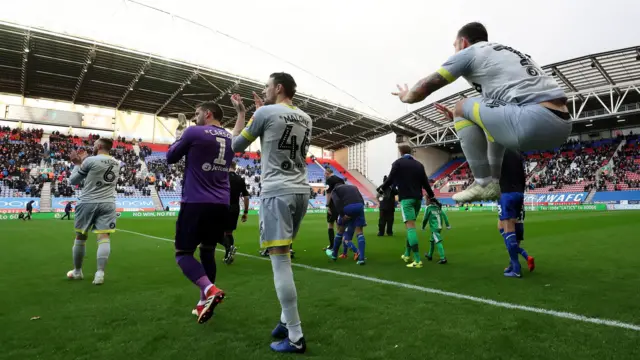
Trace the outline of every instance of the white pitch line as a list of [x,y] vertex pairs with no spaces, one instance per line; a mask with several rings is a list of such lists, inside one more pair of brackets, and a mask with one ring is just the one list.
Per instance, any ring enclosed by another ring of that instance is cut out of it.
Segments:
[[[387,285],[416,290],[422,292],[440,295],[489,305],[504,308],[542,314],[577,321],[627,329],[636,331],[640,331],[640,325],[622,322],[614,320],[590,317],[573,313],[540,308],[497,301],[489,299],[462,294],[431,288],[408,284],[345,272],[322,268],[296,263],[292,263],[292,266],[320,272],[328,273],[372,282]],[[118,231],[134,234],[163,241],[174,242],[174,240],[169,239],[126,230],[118,229]],[[237,255],[259,260],[268,261],[270,260],[267,258],[238,252]]]

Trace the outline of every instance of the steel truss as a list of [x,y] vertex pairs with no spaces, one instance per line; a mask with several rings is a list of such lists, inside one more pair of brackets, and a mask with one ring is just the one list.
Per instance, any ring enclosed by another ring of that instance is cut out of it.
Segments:
[[[640,103],[624,103],[626,97],[629,92],[636,92],[640,95],[640,81],[634,81],[632,82],[614,84],[573,92],[568,94],[569,102],[572,108],[570,121],[574,123],[579,123],[586,122],[619,116],[626,116],[634,114],[640,114]],[[441,145],[458,142],[459,138],[455,130],[453,121],[434,130],[411,137],[409,140],[410,145],[416,147],[421,147],[437,145]],[[586,111],[584,110],[586,105],[591,99],[591,103],[597,102],[598,108]]]

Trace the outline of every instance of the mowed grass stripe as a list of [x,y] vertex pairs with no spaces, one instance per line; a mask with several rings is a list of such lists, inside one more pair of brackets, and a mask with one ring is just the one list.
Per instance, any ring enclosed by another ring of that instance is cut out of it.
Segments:
[[[591,317],[573,313],[545,309],[536,307],[520,305],[512,303],[504,302],[442,290],[388,280],[351,273],[316,267],[297,263],[291,264],[295,267],[358,279],[381,284],[410,289],[422,292],[461,299],[484,304],[492,306],[541,314],[577,321],[626,329],[636,331],[640,331],[640,325],[632,324],[614,320]],[[117,232],[123,232],[167,242],[173,242],[174,240],[118,228]],[[253,255],[238,252],[237,255],[245,257],[265,261],[270,259]]]

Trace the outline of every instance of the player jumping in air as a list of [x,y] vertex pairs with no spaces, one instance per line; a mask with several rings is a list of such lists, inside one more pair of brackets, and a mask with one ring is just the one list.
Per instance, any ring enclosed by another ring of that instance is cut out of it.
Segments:
[[521,156],[516,152],[507,149],[504,155],[502,166],[503,170],[500,179],[501,194],[498,206],[499,221],[498,222],[498,228],[503,237],[510,259],[510,264],[504,271],[504,276],[521,278],[521,267],[517,255],[521,255],[527,262],[530,271],[535,270],[535,262],[533,257],[528,255],[526,251],[520,247],[521,240],[524,240],[524,221],[525,215],[524,198],[526,175]]
[[433,202],[429,199],[427,199],[427,205],[422,225],[422,230],[425,230],[428,223],[431,231],[430,247],[429,252],[424,256],[430,261],[432,261],[434,247],[437,247],[440,258],[438,264],[446,264],[447,260],[445,254],[441,232],[443,228],[443,221],[447,228],[447,229],[451,229],[451,227],[446,213],[442,211],[441,207]]
[[526,151],[553,148],[565,142],[571,131],[570,117],[566,104],[567,96],[554,79],[548,75],[527,55],[507,46],[489,42],[486,28],[481,23],[469,23],[459,30],[454,43],[456,54],[449,58],[438,71],[421,80],[411,90],[406,85],[398,87],[398,91],[393,93],[404,103],[417,103],[444,86],[453,82],[459,77],[464,77],[482,96],[460,100],[453,111],[440,104],[436,104],[436,109],[443,113],[448,120],[453,121],[464,153],[476,181],[464,191],[454,195],[453,199],[458,202],[467,202],[498,199],[500,171],[505,148]]
[[[345,248],[350,248],[356,252],[357,265],[365,265],[365,238],[363,233],[363,229],[366,225],[366,221],[364,211],[364,199],[355,185],[337,184],[332,192],[332,200],[335,209],[339,215],[338,219],[339,231],[334,240],[333,249],[327,249],[326,253],[331,259],[336,260],[341,240],[344,234],[344,242]],[[354,232],[357,237],[358,246],[357,251],[352,242]]]
[[272,336],[283,340],[271,343],[271,349],[278,352],[289,352],[302,353],[306,351],[306,344],[303,336],[297,304],[297,294],[293,276],[290,254],[290,247],[299,229],[307,210],[310,191],[307,175],[306,155],[309,147],[312,128],[312,120],[308,115],[293,105],[292,100],[296,92],[296,84],[292,76],[286,73],[274,73],[270,77],[263,91],[264,101],[254,94],[257,111],[244,129],[244,106],[239,96],[234,95],[232,102],[239,114],[233,133],[233,151],[242,153],[255,139],[260,138],[262,155],[262,189],[259,215],[260,225],[260,246],[267,249],[272,265],[276,292],[281,305],[280,322],[272,332]]
[[334,174],[332,169],[326,168],[324,173],[326,184],[326,196],[327,218],[328,231],[329,245],[325,250],[333,249],[334,245],[335,232],[334,229],[334,224],[337,220],[338,214],[332,201],[331,195],[336,185],[345,183],[343,179],[335,175]]
[[79,185],[84,181],[84,185],[75,210],[75,226],[76,236],[73,248],[73,259],[74,269],[66,273],[69,279],[83,279],[82,266],[86,247],[87,233],[92,230],[97,236],[97,270],[94,277],[93,284],[100,285],[104,283],[105,269],[110,253],[110,234],[115,232],[117,214],[115,205],[117,180],[120,172],[120,162],[108,155],[113,145],[112,140],[102,138],[95,141],[93,150],[94,155],[88,157],[86,151],[82,150],[70,152],[70,160],[75,166],[69,179],[70,185]]
[[[202,324],[211,318],[215,307],[224,299],[225,293],[214,285],[216,277],[216,265],[214,255],[216,244],[224,244],[225,221],[228,215],[230,199],[229,170],[234,154],[231,148],[231,136],[220,124],[224,112],[216,103],[209,101],[199,105],[195,111],[196,126],[188,127],[170,148],[167,153],[167,164],[173,164],[186,157],[184,181],[180,209],[176,225],[175,244],[175,258],[184,275],[200,289],[200,299],[194,312],[198,315],[198,323]],[[201,263],[194,258],[195,249],[199,246]]]
[[[416,226],[415,222],[418,216],[423,198],[422,193],[423,188],[427,193],[427,198],[435,204],[440,205],[430,185],[423,165],[411,155],[411,147],[408,145],[400,145],[398,149],[402,157],[394,162],[386,181],[377,190],[379,194],[383,194],[386,189],[395,184],[398,190],[398,196],[400,201],[403,220],[407,229],[407,236],[405,253],[400,257],[405,263],[409,263],[406,267],[415,268],[421,268],[423,265],[420,257],[418,236],[416,230]],[[409,264],[411,252],[413,252],[414,261]]]
[[225,264],[229,264],[233,263],[236,250],[233,234],[237,227],[238,218],[240,214],[239,198],[243,197],[244,209],[241,220],[243,223],[247,221],[247,217],[248,213],[250,196],[244,178],[236,173],[236,163],[232,161],[229,174],[230,192],[230,205],[225,230],[225,255],[223,260]]

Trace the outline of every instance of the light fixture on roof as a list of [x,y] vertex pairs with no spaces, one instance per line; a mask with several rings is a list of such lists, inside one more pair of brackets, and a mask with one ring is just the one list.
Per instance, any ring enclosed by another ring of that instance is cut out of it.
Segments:
[[132,91],[135,89],[132,87],[130,87],[129,90]]
[[627,119],[618,119],[617,121],[618,123],[623,122],[627,121],[625,120]]
[[29,48],[25,48],[24,51],[26,53],[28,53],[30,51]]
[[587,124],[584,126],[589,127],[593,126],[594,125],[590,123],[591,124]]

